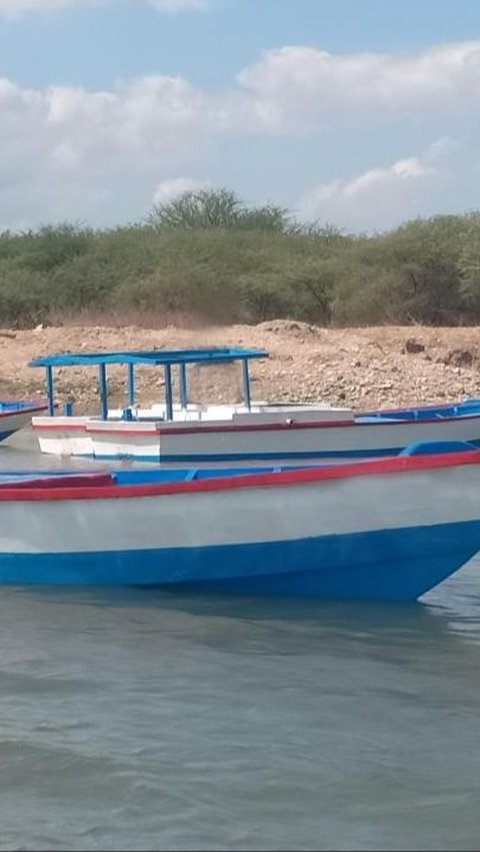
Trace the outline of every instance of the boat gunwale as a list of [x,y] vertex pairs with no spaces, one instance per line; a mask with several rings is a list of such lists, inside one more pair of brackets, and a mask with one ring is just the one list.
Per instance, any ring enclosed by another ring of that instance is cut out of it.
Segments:
[[[22,414],[28,414],[47,410],[47,405],[38,403],[38,404],[29,402],[25,407],[13,408],[11,410],[3,411],[0,408],[0,419],[2,418],[16,416]],[[23,401],[7,400],[2,403],[4,404],[19,405],[23,405]]]
[[30,489],[11,487],[0,488],[0,502],[72,501],[79,500],[144,498],[211,492],[220,492],[241,489],[298,486],[358,477],[448,469],[480,464],[480,450],[465,451],[411,456],[406,455],[380,459],[369,459],[355,463],[259,473],[237,474],[227,477],[213,477],[209,479],[147,485],[120,485],[85,487],[68,487],[57,489],[34,486]]
[[[436,424],[480,419],[480,412],[475,414],[455,415],[440,418],[408,419],[389,421],[380,418],[376,421],[362,422],[358,420],[324,420],[296,421],[292,418],[270,423],[253,423],[233,424],[227,421],[210,424],[206,421],[186,425],[174,422],[168,423],[158,422],[152,422],[152,428],[131,428],[131,421],[119,421],[125,424],[125,428],[114,421],[103,421],[96,418],[88,418],[83,424],[55,423],[55,418],[48,418],[54,422],[38,424],[33,422],[32,427],[35,431],[74,431],[87,432],[92,434],[145,435],[196,434],[200,433],[210,434],[220,432],[253,432],[359,427],[366,427],[420,425]],[[97,423],[105,423],[104,427],[96,428]],[[145,421],[139,420],[134,422],[141,424]],[[65,417],[66,421],[70,418]]]

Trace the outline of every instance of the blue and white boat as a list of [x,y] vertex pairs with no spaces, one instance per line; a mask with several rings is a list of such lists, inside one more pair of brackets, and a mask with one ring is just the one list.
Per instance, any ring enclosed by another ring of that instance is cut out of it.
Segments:
[[[63,456],[80,456],[112,461],[122,459],[139,462],[189,465],[295,463],[325,459],[345,459],[394,455],[413,442],[465,441],[480,446],[480,399],[472,399],[440,406],[427,406],[385,411],[361,412],[320,404],[276,404],[251,401],[249,367],[250,360],[267,357],[266,351],[237,348],[211,348],[207,349],[137,352],[72,353],[37,358],[30,366],[45,368],[49,416],[34,417],[32,424],[42,452]],[[243,402],[233,405],[200,405],[189,402],[187,368],[233,362],[241,364],[243,379]],[[55,367],[88,366],[97,367],[100,402],[100,417],[72,416],[71,406],[66,414],[55,416],[54,379]],[[136,404],[135,368],[148,365],[164,369],[165,401],[143,410]],[[128,398],[125,409],[113,410],[108,407],[107,368],[111,365],[124,365],[127,373]],[[173,397],[176,386],[178,401]]]
[[479,450],[454,451],[407,455],[392,458],[285,470],[121,470],[116,472],[9,474],[0,480],[0,583],[138,585],[224,593],[298,596],[321,598],[408,601],[416,599],[464,565],[480,548],[480,454]]
[[44,403],[38,403],[27,401],[4,400],[0,402],[0,441],[3,441],[19,430],[30,425],[33,416],[45,411],[47,407]]

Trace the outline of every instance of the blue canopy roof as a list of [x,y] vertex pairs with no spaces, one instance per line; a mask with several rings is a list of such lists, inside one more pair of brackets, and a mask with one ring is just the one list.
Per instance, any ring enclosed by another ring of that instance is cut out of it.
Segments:
[[218,363],[268,357],[268,353],[264,350],[235,347],[211,347],[207,348],[171,350],[136,351],[88,352],[57,354],[39,357],[29,362],[29,367],[53,367],[82,365],[121,364],[178,365],[184,364],[207,363]]

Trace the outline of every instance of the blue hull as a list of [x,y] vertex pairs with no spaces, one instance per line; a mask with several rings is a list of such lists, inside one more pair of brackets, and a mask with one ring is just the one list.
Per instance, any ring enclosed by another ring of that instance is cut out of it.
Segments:
[[362,600],[405,601],[414,600],[458,570],[480,550],[480,520],[456,524],[380,531],[288,541],[218,546],[112,552],[24,554],[0,554],[0,583],[33,584],[183,586],[194,591]]

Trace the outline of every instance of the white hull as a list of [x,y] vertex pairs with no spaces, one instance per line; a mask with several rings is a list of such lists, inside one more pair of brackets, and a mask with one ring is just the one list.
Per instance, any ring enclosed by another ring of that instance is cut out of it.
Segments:
[[76,455],[107,460],[121,459],[157,463],[184,463],[263,462],[395,454],[415,442],[458,442],[480,443],[480,415],[418,421],[337,422],[285,421],[254,423],[251,419],[237,424],[217,422],[206,424],[160,424],[153,422],[114,422],[85,418],[34,418],[33,425],[42,452],[62,456]]
[[114,499],[79,499],[63,498],[60,491],[50,500],[0,500],[0,550],[15,553],[53,553],[170,548],[180,548],[191,542],[198,547],[298,539],[451,523],[478,520],[480,516],[480,478],[478,464],[443,469],[358,476],[349,476],[347,468],[344,477],[295,484],[243,487],[230,490],[225,487],[209,491],[202,482],[197,490],[169,493],[133,498],[126,487],[126,497],[119,495]]
[[179,584],[238,591],[352,598],[414,599],[465,563],[480,547],[480,452],[439,457],[396,459],[327,469],[251,475],[245,477],[165,485],[59,488],[35,485],[31,492],[10,486],[0,490],[0,582]]
[[5,439],[16,432],[30,425],[34,415],[45,408],[43,406],[34,406],[30,407],[21,408],[17,411],[8,412],[0,410],[0,441]]

